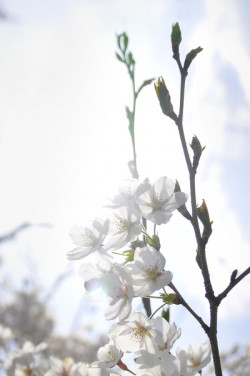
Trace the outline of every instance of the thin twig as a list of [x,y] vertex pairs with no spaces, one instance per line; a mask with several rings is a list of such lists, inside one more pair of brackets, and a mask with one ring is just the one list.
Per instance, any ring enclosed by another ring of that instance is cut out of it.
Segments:
[[203,320],[201,317],[196,314],[196,313],[185,300],[172,282],[168,285],[176,294],[177,294],[179,303],[185,307],[191,314],[200,324],[201,326],[208,335],[208,333],[210,328],[209,327]]
[[245,271],[241,273],[238,277],[231,281],[230,282],[227,288],[221,293],[216,297],[217,304],[219,305],[221,302],[234,287],[244,278],[249,274],[250,274],[250,267],[248,267]]

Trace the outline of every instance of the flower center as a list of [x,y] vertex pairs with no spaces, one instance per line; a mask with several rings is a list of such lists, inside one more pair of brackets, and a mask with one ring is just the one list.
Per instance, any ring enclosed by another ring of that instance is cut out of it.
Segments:
[[117,215],[116,216],[116,221],[115,225],[117,229],[119,234],[124,232],[128,231],[131,225],[128,221],[128,220]]
[[152,197],[151,200],[150,206],[154,209],[152,210],[156,210],[155,211],[160,209],[162,206],[164,202],[164,200],[163,200],[159,197],[155,195],[155,196]]
[[190,358],[190,363],[192,363],[188,366],[193,368],[199,366],[200,365],[200,361],[197,359],[193,357]]
[[96,244],[98,240],[96,236],[90,231],[85,231],[85,232],[82,236],[82,241],[84,246],[88,247],[92,246]]
[[158,276],[159,275],[157,267],[149,266],[151,267],[144,267],[143,270],[146,275],[151,279],[156,279]]

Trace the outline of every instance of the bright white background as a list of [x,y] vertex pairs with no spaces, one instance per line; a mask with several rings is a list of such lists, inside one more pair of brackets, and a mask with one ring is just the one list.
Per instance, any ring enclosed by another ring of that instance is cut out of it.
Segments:
[[[127,161],[133,158],[124,107],[131,104],[131,88],[125,67],[115,59],[116,33],[127,32],[136,62],[136,75],[137,87],[146,79],[162,75],[167,83],[176,112],[178,111],[179,77],[177,66],[172,58],[170,35],[172,23],[179,21],[183,35],[181,50],[182,58],[191,49],[201,45],[204,49],[192,65],[188,76],[184,120],[187,139],[190,144],[194,133],[206,147],[200,165],[197,180],[199,204],[204,197],[209,208],[214,230],[207,251],[216,294],[227,286],[233,269],[245,270],[250,260],[249,208],[250,78],[250,29],[248,18],[250,8],[248,0],[189,0],[6,0],[1,6],[8,16],[0,24],[0,230],[2,234],[26,221],[36,224],[49,223],[52,228],[35,227],[25,230],[12,242],[1,246],[1,257],[4,262],[3,277],[11,277],[15,286],[22,286],[24,279],[35,282],[48,292],[59,274],[75,266],[72,262],[68,265],[65,254],[72,247],[68,235],[71,226],[84,224],[86,220],[100,214],[100,206],[106,203],[106,197],[112,195],[121,180],[129,176]],[[162,115],[152,86],[143,89],[138,101],[136,124],[136,138],[140,178],[148,177],[153,181],[163,175],[178,179],[183,190],[188,192],[188,180],[175,125]],[[176,213],[169,224],[161,230],[163,247],[167,260],[167,267],[174,272],[174,283],[198,313],[206,316],[207,305],[199,271],[195,263],[195,244],[190,225]],[[50,308],[58,319],[57,329],[64,333],[92,322],[96,333],[105,328],[105,322],[84,296],[82,281],[73,272],[55,292],[50,302]],[[233,343],[249,341],[249,277],[222,302],[219,324],[219,340],[223,348],[229,348]],[[198,325],[180,306],[172,310],[172,319],[184,329],[179,345],[203,341],[205,337]]]

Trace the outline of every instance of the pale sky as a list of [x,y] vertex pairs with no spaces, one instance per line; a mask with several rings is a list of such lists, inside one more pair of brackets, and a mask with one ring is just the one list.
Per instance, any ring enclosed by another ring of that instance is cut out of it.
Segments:
[[[106,204],[106,197],[114,192],[122,179],[129,177],[127,162],[132,157],[130,141],[124,107],[131,104],[131,89],[125,68],[115,58],[116,41],[115,34],[126,31],[130,38],[129,47],[135,56],[137,88],[145,79],[162,75],[167,83],[175,109],[178,110],[179,81],[178,69],[172,57],[170,35],[172,23],[179,21],[183,36],[181,47],[182,59],[189,50],[200,45],[204,48],[190,68],[187,83],[184,123],[188,144],[195,133],[205,147],[197,178],[198,203],[205,198],[214,222],[212,235],[207,251],[216,293],[220,292],[227,286],[233,269],[244,270],[250,263],[249,205],[250,115],[250,29],[248,17],[250,9],[248,0],[189,0],[42,0],[7,0],[1,2],[9,18],[0,22],[0,163],[1,183],[0,188],[1,234],[23,222],[50,223],[52,228],[35,228],[24,231],[15,242],[2,247],[1,254],[5,264],[5,273],[13,275],[19,287],[23,278],[30,278],[49,289],[58,275],[64,271],[68,264],[65,253],[73,247],[67,235],[72,225],[83,225],[87,220],[99,214],[101,205]],[[183,191],[188,192],[187,173],[174,124],[162,115],[152,86],[145,88],[138,100],[136,124],[136,136],[139,174],[142,178],[149,177],[152,182],[163,175],[179,180]],[[160,229],[164,240],[169,268],[173,271],[175,283],[187,298],[202,314],[206,307],[205,299],[198,300],[204,289],[194,261],[195,253],[193,237],[190,226],[176,213],[166,228]],[[222,302],[219,338],[225,348],[230,343],[249,341],[249,297],[249,277]],[[51,304],[59,319],[58,329],[66,332],[70,328],[83,295],[82,281],[72,274],[55,294]],[[173,318],[183,329],[183,344],[202,340],[205,336],[192,320],[179,306],[173,309]],[[81,310],[73,328],[88,322],[89,308]],[[70,299],[70,304],[64,304],[64,299]],[[99,327],[104,324],[98,317]],[[64,313],[59,315],[63,303]]]

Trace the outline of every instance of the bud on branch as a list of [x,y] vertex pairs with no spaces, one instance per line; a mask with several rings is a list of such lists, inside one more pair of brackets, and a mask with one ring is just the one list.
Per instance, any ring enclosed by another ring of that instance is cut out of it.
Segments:
[[205,244],[207,243],[210,236],[211,236],[212,230],[212,221],[210,221],[210,218],[207,206],[205,201],[204,199],[201,206],[197,208],[197,213],[198,217],[202,223],[204,227],[203,228],[202,238]]
[[178,23],[174,23],[172,26],[171,40],[173,53],[174,53],[174,56],[179,55],[179,46],[182,40],[181,31]]
[[200,47],[195,48],[197,49],[192,49],[186,56],[186,58],[184,64],[184,70],[187,71],[190,65],[194,59],[198,54],[199,53],[204,49]]
[[155,89],[162,111],[165,115],[169,117],[175,121],[177,120],[177,116],[174,111],[173,108],[173,106],[171,102],[171,98],[168,90],[165,83],[164,79],[161,77],[159,77],[157,81],[158,82],[154,84]]
[[197,168],[199,163],[200,158],[202,153],[205,148],[206,147],[202,147],[200,142],[196,135],[194,136],[190,145],[190,146],[192,149],[194,154],[193,157],[193,169],[196,171]]

